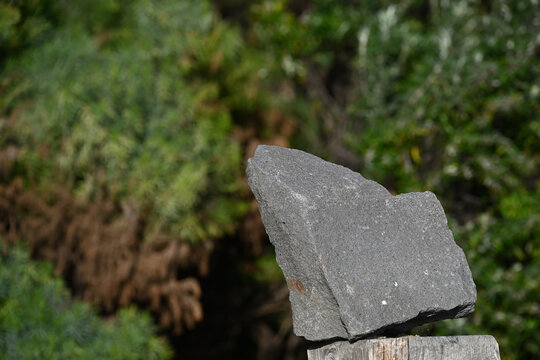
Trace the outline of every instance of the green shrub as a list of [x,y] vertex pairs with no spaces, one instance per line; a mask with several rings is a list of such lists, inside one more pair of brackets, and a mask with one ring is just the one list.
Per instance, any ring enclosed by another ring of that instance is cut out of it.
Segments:
[[466,251],[478,289],[478,306],[470,321],[450,321],[435,325],[437,334],[480,333],[492,334],[499,340],[504,359],[531,359],[539,356],[540,300],[538,273],[540,261],[538,223],[538,204],[540,156],[540,61],[540,9],[537,1],[390,1],[336,2],[317,0],[298,17],[288,10],[288,1],[262,2],[254,8],[254,15],[265,27],[254,25],[254,32],[262,44],[270,43],[266,50],[275,54],[283,74],[294,80],[305,95],[306,105],[299,114],[303,119],[297,145],[339,162],[349,161],[365,176],[383,183],[394,193],[430,190],[436,193],[447,210],[457,240]]
[[[252,111],[264,102],[258,93],[256,69],[262,57],[249,53],[237,30],[218,21],[205,1],[164,1],[156,2],[140,0],[125,5],[114,26],[105,21],[118,12],[118,1],[99,1],[88,8],[86,2],[73,2],[63,9],[63,22],[48,33],[42,41],[9,60],[3,73],[5,94],[0,105],[4,114],[11,114],[13,120],[7,128],[4,144],[9,141],[22,146],[18,169],[29,182],[35,184],[68,183],[84,198],[90,199],[102,196],[137,204],[140,211],[150,215],[148,232],[171,234],[189,241],[218,237],[232,232],[238,220],[248,209],[238,194],[243,169],[240,145],[232,137],[234,126],[231,113]],[[77,21],[86,12],[94,15],[81,22]]]
[[[318,1],[256,0],[237,28],[217,18],[207,1],[102,0],[93,2],[3,1],[0,6],[0,72],[0,148],[12,143],[21,149],[13,171],[33,186],[66,183],[84,198],[111,197],[118,202],[135,202],[142,213],[149,214],[148,233],[166,232],[193,241],[232,233],[247,207],[238,194],[242,165],[240,144],[230,136],[237,126],[268,104],[265,86],[271,85],[276,96],[290,101],[282,110],[295,112],[298,124],[295,146],[356,168],[367,177],[383,183],[393,192],[433,190],[442,201],[459,244],[465,249],[478,287],[478,307],[470,321],[449,321],[430,327],[436,334],[489,333],[499,340],[504,359],[538,358],[540,338],[538,223],[540,148],[540,11],[538,1],[480,0],[444,1]],[[262,282],[275,277],[275,264],[262,257],[258,263]]]
[[6,256],[0,256],[0,358],[5,359],[164,359],[171,357],[171,352],[163,341],[154,335],[152,322],[149,316],[130,308],[119,311],[114,320],[106,321],[99,319],[93,309],[82,303],[72,300],[62,282],[52,276],[52,266],[48,263],[30,261],[26,252],[19,247],[13,247]]

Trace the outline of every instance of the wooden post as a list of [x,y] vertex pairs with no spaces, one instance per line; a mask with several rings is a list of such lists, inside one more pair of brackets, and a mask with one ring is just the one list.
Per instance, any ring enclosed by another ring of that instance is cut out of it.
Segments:
[[345,341],[339,341],[324,345],[312,346],[308,351],[308,360],[500,360],[499,348],[495,339],[488,335],[474,335],[470,336],[426,337],[409,336],[405,337],[362,340],[352,343]]

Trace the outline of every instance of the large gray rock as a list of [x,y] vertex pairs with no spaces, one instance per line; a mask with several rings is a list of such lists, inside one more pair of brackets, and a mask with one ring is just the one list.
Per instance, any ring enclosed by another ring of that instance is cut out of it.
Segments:
[[384,332],[405,330],[426,322],[466,316],[473,311],[476,299],[476,289],[463,251],[455,244],[442,207],[434,194],[430,192],[404,194],[393,196],[382,186],[344,167],[324,161],[317,157],[301,151],[272,146],[258,146],[254,157],[249,160],[247,170],[249,184],[258,202],[265,228],[276,250],[277,260],[289,285],[295,334],[314,341],[336,338],[357,339]]

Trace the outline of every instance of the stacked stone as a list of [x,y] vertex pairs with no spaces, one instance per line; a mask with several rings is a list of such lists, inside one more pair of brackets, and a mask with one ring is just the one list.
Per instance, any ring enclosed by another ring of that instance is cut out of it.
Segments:
[[427,322],[467,316],[475,309],[476,289],[463,250],[457,246],[449,229],[443,208],[433,193],[427,192],[392,195],[381,185],[365,178],[360,174],[301,151],[272,146],[259,146],[253,158],[249,159],[247,169],[249,184],[258,202],[264,224],[271,241],[275,247],[277,259],[289,286],[295,333],[309,340],[318,341],[343,338],[352,341],[384,334],[404,332],[413,327]]

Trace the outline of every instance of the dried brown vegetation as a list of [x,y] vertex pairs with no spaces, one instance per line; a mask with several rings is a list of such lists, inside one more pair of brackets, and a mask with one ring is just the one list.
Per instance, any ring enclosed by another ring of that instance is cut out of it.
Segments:
[[[257,284],[251,276],[257,271],[256,261],[264,253],[272,252],[258,210],[258,206],[249,189],[246,175],[242,179],[243,187],[239,194],[251,207],[232,236],[222,239],[211,239],[195,244],[188,243],[179,238],[153,233],[148,225],[149,213],[133,202],[112,200],[103,194],[90,201],[77,197],[69,184],[56,183],[53,187],[42,188],[33,184],[25,185],[23,180],[15,176],[17,159],[20,151],[15,145],[0,150],[0,237],[11,243],[22,239],[27,244],[33,258],[49,260],[54,264],[56,274],[64,279],[74,296],[98,307],[104,315],[113,315],[118,308],[133,304],[151,311],[183,358],[216,358],[224,354],[238,354],[239,341],[250,341],[250,354],[256,352],[261,359],[292,358],[304,351],[305,344],[293,335],[287,285],[283,283]],[[255,116],[258,120],[237,127],[234,136],[244,150],[244,161],[252,156],[258,143],[289,146],[288,140],[296,128],[294,120],[278,110],[272,109]],[[216,345],[208,349],[203,343],[211,340]]]
[[0,185],[0,235],[12,242],[19,238],[26,239],[33,257],[50,260],[55,266],[55,273],[64,278],[75,296],[97,306],[107,314],[112,313],[119,307],[134,303],[148,308],[159,320],[161,326],[178,334],[192,328],[204,318],[200,301],[201,291],[199,281],[194,277],[207,275],[210,247],[209,243],[191,246],[178,239],[155,238],[143,241],[145,231],[143,218],[136,206],[127,203],[117,204],[109,200],[102,199],[87,203],[76,198],[65,188],[56,188],[44,194],[24,189],[21,179],[16,179],[10,183]]

